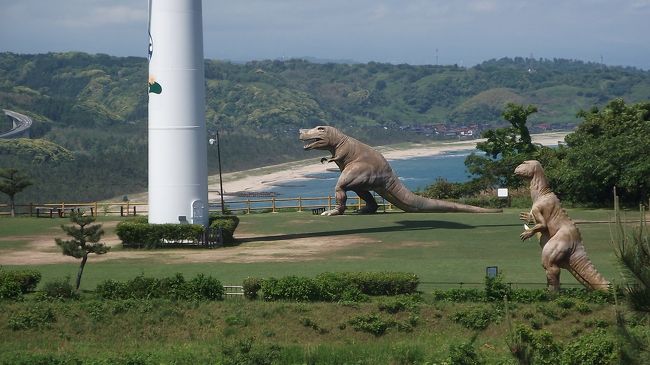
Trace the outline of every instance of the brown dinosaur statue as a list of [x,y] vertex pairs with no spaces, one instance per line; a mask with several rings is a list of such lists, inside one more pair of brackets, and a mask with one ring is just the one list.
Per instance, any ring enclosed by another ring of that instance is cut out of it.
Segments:
[[608,290],[610,283],[602,276],[598,272],[588,257],[579,230],[561,206],[560,202],[556,195],[551,191],[540,162],[534,160],[530,160],[518,165],[514,172],[516,175],[530,181],[530,193],[533,204],[530,212],[520,212],[520,219],[529,224],[535,224],[530,228],[524,223],[525,231],[519,236],[523,241],[538,233],[541,249],[542,265],[546,272],[548,288],[552,291],[558,291],[560,287],[560,268],[566,269],[581,283],[589,289]]
[[303,149],[329,150],[332,156],[327,162],[335,162],[341,171],[335,190],[336,202],[336,207],[321,214],[329,216],[343,214],[346,209],[347,191],[354,191],[366,204],[360,213],[372,214],[377,211],[378,205],[370,191],[374,191],[385,199],[406,212],[459,212],[490,213],[501,212],[501,209],[489,209],[439,200],[425,198],[412,193],[399,179],[383,156],[371,147],[355,139],[344,134],[334,127],[326,126],[318,126],[313,129],[300,129],[300,140],[306,143]]

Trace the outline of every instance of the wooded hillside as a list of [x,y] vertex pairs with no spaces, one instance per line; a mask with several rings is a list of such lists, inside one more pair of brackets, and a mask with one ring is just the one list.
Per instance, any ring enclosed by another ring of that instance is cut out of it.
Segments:
[[[365,141],[376,144],[433,138],[434,134],[422,133],[420,127],[444,123],[449,126],[498,124],[503,106],[508,102],[537,105],[539,111],[529,121],[534,125],[563,125],[579,123],[575,116],[579,110],[604,105],[613,98],[622,97],[627,103],[650,99],[650,72],[632,68],[614,67],[568,60],[504,59],[483,62],[475,67],[398,65],[377,63],[359,64],[312,63],[303,60],[261,61],[240,64],[206,59],[206,114],[209,132],[219,129],[222,137],[222,158],[225,172],[307,157],[296,137],[297,129],[320,124],[332,124]],[[145,58],[67,53],[28,55],[0,53],[0,108],[13,110],[33,117],[32,141],[5,140],[0,142],[0,166],[24,169],[36,183],[18,197],[24,201],[91,200],[123,195],[146,189],[147,165],[146,128],[147,106],[147,63]],[[216,154],[209,151],[209,164],[212,171],[216,170]],[[8,129],[8,125],[0,123],[0,131]]]

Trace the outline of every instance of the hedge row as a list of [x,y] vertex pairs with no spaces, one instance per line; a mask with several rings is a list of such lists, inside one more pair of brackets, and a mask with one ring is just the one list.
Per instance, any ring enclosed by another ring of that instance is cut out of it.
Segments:
[[41,273],[34,270],[5,270],[0,267],[0,299],[15,299],[28,292],[34,291],[41,279]]
[[[185,245],[190,246],[194,246],[198,244],[200,238],[204,232],[204,226],[195,224],[149,224],[146,217],[138,217],[133,219],[120,222],[117,226],[116,233],[122,242],[124,247],[135,248],[145,248],[149,249],[167,247],[176,247]],[[234,242],[234,232],[239,222],[238,216],[218,216],[210,215],[209,222],[210,227],[217,227],[222,229],[222,235],[224,244],[230,244]]]
[[224,295],[224,288],[220,281],[210,276],[199,274],[187,282],[182,274],[178,273],[173,276],[161,279],[145,277],[141,275],[125,282],[120,282],[113,280],[107,280],[99,284],[96,288],[95,294],[104,299],[138,299],[161,298],[180,300],[222,300]]
[[262,291],[263,299],[267,301],[283,300],[300,301],[366,301],[368,296],[410,294],[415,293],[419,282],[418,276],[410,273],[392,272],[353,272],[331,273],[321,273],[314,278],[291,276],[280,278],[257,279],[249,278],[244,281],[244,293],[247,298],[254,299],[257,295],[258,290]]

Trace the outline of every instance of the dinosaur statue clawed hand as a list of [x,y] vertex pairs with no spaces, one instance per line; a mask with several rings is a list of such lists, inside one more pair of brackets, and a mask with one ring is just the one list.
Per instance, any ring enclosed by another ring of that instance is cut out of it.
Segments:
[[330,151],[332,156],[327,162],[335,162],[341,171],[341,175],[336,185],[335,192],[337,205],[334,209],[326,211],[321,215],[342,215],[346,209],[347,191],[354,191],[366,204],[361,213],[371,214],[377,211],[378,205],[370,191],[374,191],[385,199],[406,212],[457,212],[490,213],[501,212],[501,209],[489,209],[439,200],[425,198],[412,193],[399,179],[383,156],[371,147],[355,139],[344,134],[334,127],[326,126],[318,126],[313,129],[300,129],[300,140],[305,142],[304,150],[309,150],[313,149]]
[[[559,199],[550,189],[541,164],[535,160],[529,160],[519,165],[513,173],[518,176],[530,181],[530,192],[533,203],[531,211],[520,213],[520,219],[525,222],[525,231],[519,236],[523,241],[538,233],[542,252],[542,264],[546,272],[548,288],[552,291],[558,291],[560,287],[560,269],[563,268],[567,270],[588,289],[609,290],[609,282],[599,274],[588,257],[578,229],[562,208]],[[528,227],[529,223],[533,227]]]

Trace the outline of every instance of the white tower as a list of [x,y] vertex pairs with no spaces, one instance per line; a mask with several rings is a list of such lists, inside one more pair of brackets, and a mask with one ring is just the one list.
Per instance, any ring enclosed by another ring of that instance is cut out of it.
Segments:
[[205,118],[204,63],[203,54],[202,5],[201,0],[149,0],[149,54],[148,161],[149,223],[190,223],[207,225],[208,220],[207,165],[207,143]]

